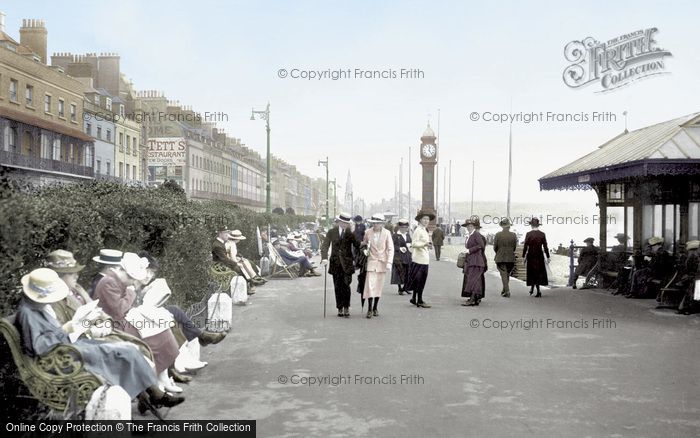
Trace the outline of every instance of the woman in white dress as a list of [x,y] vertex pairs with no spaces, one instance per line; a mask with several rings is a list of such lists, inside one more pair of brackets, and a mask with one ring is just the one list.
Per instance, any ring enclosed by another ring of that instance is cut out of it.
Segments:
[[378,302],[381,295],[386,273],[390,271],[392,266],[394,254],[394,247],[391,232],[384,228],[385,220],[383,214],[375,214],[368,221],[373,227],[365,233],[363,242],[366,246],[367,262],[365,285],[362,298],[368,300],[368,309],[366,317],[378,316]]

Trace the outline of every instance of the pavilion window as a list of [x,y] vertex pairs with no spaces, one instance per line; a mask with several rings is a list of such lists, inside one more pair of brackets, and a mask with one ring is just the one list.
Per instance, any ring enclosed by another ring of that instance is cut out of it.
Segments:
[[607,201],[610,203],[620,203],[624,202],[624,184],[614,183],[616,184],[607,184]]
[[700,239],[700,202],[689,202],[688,217],[689,222],[688,226],[688,240],[696,240]]

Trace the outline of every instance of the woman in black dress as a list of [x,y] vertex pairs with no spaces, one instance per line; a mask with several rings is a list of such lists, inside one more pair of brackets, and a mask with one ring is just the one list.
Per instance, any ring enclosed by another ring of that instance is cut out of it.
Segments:
[[540,285],[548,285],[548,280],[546,268],[546,263],[549,263],[550,257],[545,234],[539,230],[540,222],[538,218],[532,218],[528,224],[533,228],[526,235],[522,254],[526,264],[526,283],[530,288],[530,295],[532,295],[536,286],[537,292],[536,297],[541,297]]
[[399,219],[396,229],[392,236],[394,247],[394,254],[393,267],[391,277],[391,284],[397,284],[399,296],[404,294],[404,287],[408,279],[408,270],[412,259],[410,250],[411,238],[409,231],[409,221],[406,219]]

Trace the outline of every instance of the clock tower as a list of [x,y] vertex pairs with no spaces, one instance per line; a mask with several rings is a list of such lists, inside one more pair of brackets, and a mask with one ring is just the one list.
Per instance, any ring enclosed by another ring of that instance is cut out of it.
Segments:
[[[437,163],[437,152],[436,136],[429,123],[426,129],[421,137],[420,152],[422,171],[422,205],[421,209],[425,212],[429,212],[436,215],[435,204],[435,167]],[[432,220],[429,226],[431,230],[435,227],[436,220]]]

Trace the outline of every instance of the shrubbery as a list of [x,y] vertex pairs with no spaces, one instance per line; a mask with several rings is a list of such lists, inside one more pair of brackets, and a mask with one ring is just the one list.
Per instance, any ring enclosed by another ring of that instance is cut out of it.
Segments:
[[280,228],[288,227],[295,228],[301,222],[314,219],[310,217],[282,215],[266,215],[223,201],[189,201],[177,184],[165,184],[157,188],[129,187],[108,181],[95,181],[79,184],[49,186],[29,191],[16,190],[6,179],[0,182],[0,277],[1,291],[0,310],[4,316],[13,312],[22,293],[19,288],[21,276],[41,266],[45,255],[56,249],[65,249],[73,252],[77,260],[88,266],[81,273],[80,282],[87,288],[99,266],[90,259],[103,247],[135,252],[145,249],[158,259],[161,265],[160,276],[166,278],[173,292],[171,300],[184,307],[200,299],[207,289],[208,274],[211,261],[211,245],[221,225],[240,230],[249,238],[239,244],[239,253],[252,260],[257,260],[256,225],[265,230],[268,224]]

